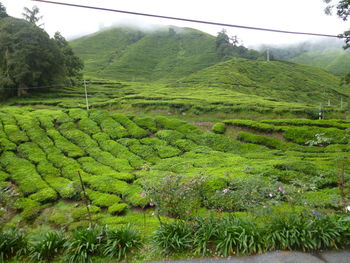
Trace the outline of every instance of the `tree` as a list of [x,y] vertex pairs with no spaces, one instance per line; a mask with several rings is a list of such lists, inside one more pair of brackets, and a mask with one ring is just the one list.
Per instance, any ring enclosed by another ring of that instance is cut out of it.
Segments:
[[[325,10],[326,14],[332,15],[332,10],[335,9],[337,10],[337,15],[346,22],[350,14],[350,0],[341,0],[336,4],[332,4],[333,0],[322,0],[326,3],[329,4],[326,8]],[[341,34],[340,37],[345,38],[345,44],[344,49],[350,48],[350,29]]]
[[241,42],[237,36],[234,36],[230,38],[227,34],[225,29],[224,29],[220,32],[219,32],[216,38],[216,50],[219,56],[222,60],[231,59],[229,58],[237,57],[251,59],[255,60],[259,58],[260,57],[260,53],[259,52],[245,47],[241,44],[239,43]]
[[[42,16],[38,16],[39,12],[40,12],[38,7],[37,6],[33,6],[32,9],[30,9],[26,7],[24,7],[24,13],[22,13],[22,15],[24,18],[24,19],[33,24],[37,24],[43,17]],[[44,24],[40,24],[39,27],[43,25]]]
[[0,87],[5,88],[7,96],[20,96],[32,90],[31,87],[40,86],[49,86],[61,80],[64,76],[64,71],[63,64],[64,58],[59,48],[54,40],[50,39],[47,33],[38,27],[23,20],[9,17],[0,20],[0,73],[3,77],[0,80]]
[[81,70],[82,70],[84,66],[82,61],[79,57],[75,56],[73,51],[64,37],[58,32],[56,32],[54,36],[54,39],[57,45],[61,51],[63,55],[63,60],[64,70],[65,76],[71,80],[74,78],[81,78]]
[[0,2],[0,19],[7,17],[8,17],[8,14],[7,14],[5,6]]

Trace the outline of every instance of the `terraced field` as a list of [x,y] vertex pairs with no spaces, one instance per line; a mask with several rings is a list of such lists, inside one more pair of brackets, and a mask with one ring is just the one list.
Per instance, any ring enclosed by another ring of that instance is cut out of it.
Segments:
[[[190,123],[161,116],[153,117],[131,116],[100,110],[69,109],[65,110],[47,109],[35,110],[22,107],[2,107],[0,111],[0,186],[17,192],[15,209],[2,211],[5,227],[16,226],[29,221],[42,227],[67,227],[71,229],[88,224],[87,212],[82,202],[82,195],[78,173],[82,176],[95,222],[113,226],[131,221],[143,228],[146,233],[151,233],[159,222],[151,215],[154,210],[148,197],[143,195],[145,182],[158,182],[162,176],[172,174],[190,178],[205,177],[205,190],[201,199],[203,211],[217,209],[229,212],[242,212],[253,213],[264,208],[289,210],[304,208],[327,212],[337,212],[343,204],[339,202],[338,176],[339,170],[337,160],[347,157],[350,150],[348,132],[350,122],[343,120],[314,121],[305,119],[267,120],[262,121],[226,120],[219,124],[215,124],[213,128],[217,133],[205,131]],[[233,194],[225,203],[220,201],[222,189],[231,189]]]

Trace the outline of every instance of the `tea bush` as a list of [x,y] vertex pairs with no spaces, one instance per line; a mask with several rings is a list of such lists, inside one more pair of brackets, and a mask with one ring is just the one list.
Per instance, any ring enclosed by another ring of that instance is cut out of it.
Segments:
[[267,124],[258,122],[257,121],[247,120],[233,119],[229,119],[231,120],[226,120],[222,121],[226,124],[227,124],[235,126],[249,128],[257,131],[266,132],[271,132],[280,131],[280,129],[279,128],[272,125]]
[[127,129],[128,133],[131,137],[139,139],[145,137],[149,135],[149,134],[150,133],[143,129],[138,126],[133,122],[125,116],[120,114],[112,114],[113,119],[114,119],[121,124]]
[[226,130],[226,125],[224,123],[220,122],[215,124],[212,126],[212,131],[219,134],[224,134]]
[[87,192],[88,197],[92,202],[92,204],[103,208],[104,207],[110,207],[120,202],[121,200],[120,196],[105,193],[101,193],[96,191],[90,190],[85,191]]
[[109,207],[108,208],[108,213],[112,214],[110,215],[115,215],[122,214],[128,207],[128,205],[124,203],[116,203],[114,204]]

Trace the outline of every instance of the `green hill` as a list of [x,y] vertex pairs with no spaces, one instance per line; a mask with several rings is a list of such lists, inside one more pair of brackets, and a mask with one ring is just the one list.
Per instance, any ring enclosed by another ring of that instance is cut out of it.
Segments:
[[304,64],[319,67],[335,74],[342,76],[350,72],[350,52],[340,49],[332,48],[321,51],[315,52],[306,52],[290,60],[296,63]]
[[85,63],[85,74],[94,77],[124,80],[125,81],[155,81],[162,80],[177,79],[182,77],[218,62],[219,60],[215,51],[215,37],[194,29],[184,28],[168,27],[149,32],[143,32],[137,29],[129,28],[115,28],[96,33],[73,41],[71,43],[75,53],[83,59]]
[[254,95],[272,100],[313,104],[330,102],[335,103],[340,101],[340,97],[348,98],[350,91],[348,87],[339,88],[340,82],[338,77],[319,68],[282,61],[258,61],[236,58],[231,60],[212,66],[190,75],[169,86],[173,88],[192,87],[199,89],[205,89],[215,87],[225,88],[226,90],[238,92],[249,95]]

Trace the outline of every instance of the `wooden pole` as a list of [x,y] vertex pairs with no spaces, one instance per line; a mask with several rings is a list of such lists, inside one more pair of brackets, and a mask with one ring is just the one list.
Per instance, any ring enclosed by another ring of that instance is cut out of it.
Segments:
[[86,102],[86,109],[89,110],[88,98],[87,93],[87,89],[86,80],[84,79],[85,94]]
[[81,175],[79,170],[78,169],[78,173],[82,189],[84,197],[84,199],[88,215],[90,223],[90,228],[92,225],[92,219],[89,207],[90,206],[87,196],[84,185]]

